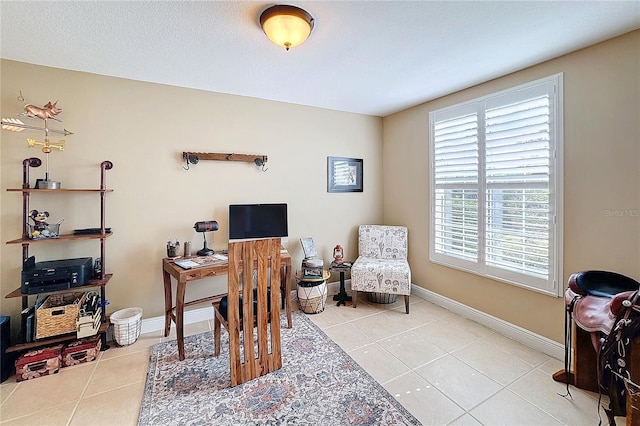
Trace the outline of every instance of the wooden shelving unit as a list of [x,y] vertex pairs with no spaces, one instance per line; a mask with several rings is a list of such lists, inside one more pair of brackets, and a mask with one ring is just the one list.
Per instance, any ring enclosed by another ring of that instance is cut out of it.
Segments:
[[[81,290],[87,288],[104,287],[114,274],[106,274],[104,279],[95,279],[91,280],[86,284],[82,286],[74,287],[73,286],[73,290]],[[34,294],[25,294],[21,292],[21,288],[17,288],[17,289],[6,295],[5,298],[10,298],[23,297],[34,296]],[[72,290],[70,289],[66,289],[64,290],[60,290],[47,292],[46,294],[64,293]]]
[[87,234],[83,235],[69,234],[62,234],[57,238],[53,238],[37,240],[32,240],[28,238],[21,238],[13,240],[6,242],[6,244],[22,244],[27,243],[27,244],[56,242],[67,241],[89,240],[94,239],[102,239],[110,237],[113,233],[107,233],[103,235],[101,234]]
[[52,193],[75,192],[114,192],[110,189],[70,189],[66,188],[52,189],[23,188],[17,189],[7,189],[8,192],[36,193]]
[[[103,161],[100,165],[101,170],[100,183],[100,188],[94,189],[38,189],[29,187],[29,167],[40,167],[41,161],[36,158],[28,158],[23,161],[23,179],[22,188],[16,189],[7,189],[8,192],[20,192],[23,198],[22,215],[22,237],[6,242],[6,244],[22,244],[22,264],[29,256],[29,245],[34,244],[70,243],[85,240],[98,240],[100,244],[100,253],[102,264],[100,276],[94,278],[83,285],[64,290],[51,291],[39,294],[50,294],[70,292],[91,288],[99,288],[102,302],[106,302],[106,286],[114,274],[106,274],[106,253],[105,240],[113,234],[106,231],[105,220],[105,195],[114,191],[106,188],[106,171],[111,169],[114,165],[109,161]],[[37,194],[45,194],[58,195],[71,193],[98,193],[100,197],[100,233],[75,235],[76,234],[61,234],[58,238],[38,239],[29,239],[29,232],[28,220],[30,196]],[[62,342],[76,340],[76,332],[52,337],[35,340],[31,342],[17,344],[9,347],[6,352],[17,352]],[[34,297],[38,294],[23,294],[20,287],[5,296],[5,298],[21,297],[23,310],[29,307],[29,297]],[[110,324],[105,310],[103,310],[102,322],[97,333],[101,335],[103,350],[107,348],[106,339],[106,333]]]
[[[45,339],[38,340],[33,342],[25,343],[21,343],[8,347],[7,350],[8,353],[13,352],[19,352],[28,350],[48,345],[70,341],[77,339],[76,333],[70,333]],[[98,330],[98,334],[106,335],[107,330],[110,324],[107,317],[104,322],[102,322]]]

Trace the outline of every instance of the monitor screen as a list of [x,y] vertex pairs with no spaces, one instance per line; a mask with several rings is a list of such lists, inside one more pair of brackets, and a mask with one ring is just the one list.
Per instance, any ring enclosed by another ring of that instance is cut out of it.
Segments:
[[272,237],[288,237],[287,204],[255,204],[229,205],[229,240],[265,238]]

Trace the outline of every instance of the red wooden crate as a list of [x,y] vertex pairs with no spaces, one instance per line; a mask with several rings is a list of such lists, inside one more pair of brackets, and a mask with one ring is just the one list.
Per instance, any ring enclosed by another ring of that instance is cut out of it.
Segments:
[[18,358],[15,363],[16,369],[16,381],[22,381],[52,374],[57,374],[62,365],[62,344],[57,345],[27,352]]
[[101,346],[101,339],[99,335],[75,341],[65,346],[62,353],[62,359],[63,367],[66,367],[92,361],[96,359],[99,353]]

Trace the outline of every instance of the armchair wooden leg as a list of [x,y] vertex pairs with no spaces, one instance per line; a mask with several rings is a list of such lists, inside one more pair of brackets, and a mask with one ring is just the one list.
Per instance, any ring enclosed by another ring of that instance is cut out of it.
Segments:
[[409,314],[409,305],[410,295],[405,295],[404,298],[405,302],[406,314]]
[[358,291],[353,289],[352,290],[352,304],[353,308],[356,308],[358,296]]

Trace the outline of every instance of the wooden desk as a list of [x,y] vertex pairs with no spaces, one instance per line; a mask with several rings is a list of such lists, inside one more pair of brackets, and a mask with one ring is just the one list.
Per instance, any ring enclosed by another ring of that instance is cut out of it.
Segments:
[[[184,269],[174,263],[175,259],[163,258],[162,265],[165,300],[165,338],[169,335],[172,319],[176,326],[179,360],[184,360],[184,311],[185,307],[222,298],[224,293],[188,302],[185,302],[185,290],[188,282],[211,277],[228,274],[228,262],[190,269]],[[288,253],[281,253],[281,289],[283,289],[284,301],[288,324],[288,328],[292,327],[290,299],[291,257]],[[176,306],[173,305],[171,282],[171,276],[177,280],[176,296]]]

